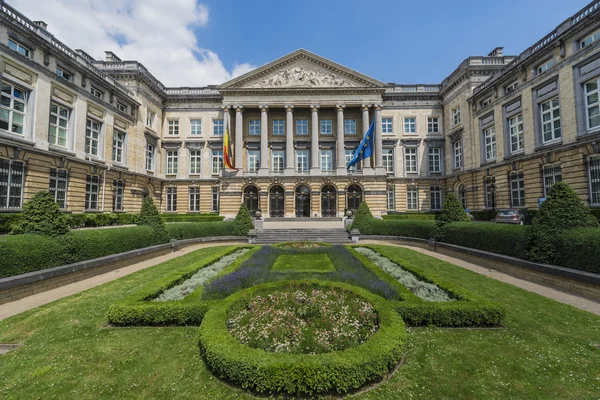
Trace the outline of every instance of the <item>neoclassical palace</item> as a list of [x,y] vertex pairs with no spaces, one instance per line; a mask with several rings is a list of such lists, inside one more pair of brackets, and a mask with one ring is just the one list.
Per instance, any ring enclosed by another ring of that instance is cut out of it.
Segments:
[[[339,217],[365,199],[375,215],[398,212],[427,212],[441,209],[446,193],[455,192],[467,209],[480,210],[513,207],[536,208],[553,183],[563,180],[570,184],[588,205],[600,207],[600,2],[594,2],[565,21],[518,56],[505,56],[500,46],[486,56],[469,56],[442,83],[409,85],[385,83],[301,49],[221,85],[204,87],[166,87],[137,61],[124,61],[108,50],[104,62],[95,59],[82,50],[73,50],[53,36],[44,21],[32,21],[0,0],[0,70],[2,83],[0,113],[0,212],[17,212],[38,190],[50,190],[61,208],[69,212],[138,212],[144,196],[152,196],[162,213],[195,213],[218,212],[228,217],[234,216],[242,202],[267,218]],[[375,128],[375,155],[348,170],[346,165],[373,120]],[[226,131],[230,132],[235,170],[223,169],[223,139]]]

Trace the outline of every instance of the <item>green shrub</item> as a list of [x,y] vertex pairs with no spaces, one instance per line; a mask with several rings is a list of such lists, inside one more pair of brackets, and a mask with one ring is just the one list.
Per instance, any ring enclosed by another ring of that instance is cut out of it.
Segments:
[[168,222],[204,222],[221,221],[225,218],[215,213],[208,214],[161,214],[163,221]]
[[530,226],[503,224],[479,223],[469,223],[460,222],[447,224],[439,228],[443,238],[443,242],[456,245],[485,251],[520,258],[525,258],[526,254],[527,244]]
[[426,239],[433,237],[435,229],[435,222],[430,220],[379,220],[373,218],[364,229],[367,233],[360,232],[367,235],[388,235],[395,236],[412,237]]
[[470,212],[474,219],[474,220],[481,221],[490,221],[494,219],[498,211],[494,210],[482,210],[480,211],[472,211]]
[[584,205],[575,191],[563,182],[557,182],[550,189],[546,201],[542,204],[536,217],[533,221],[530,237],[529,244],[528,258],[533,261],[551,264],[556,264],[558,255],[556,251],[556,241],[559,234],[566,230],[581,227],[599,227],[598,221]]
[[67,218],[70,227],[73,228],[92,227],[107,226],[128,225],[137,224],[138,214],[120,213],[84,213],[82,214],[68,214]]
[[18,223],[22,217],[22,213],[0,213],[0,234],[8,233],[12,230],[12,226]]
[[600,229],[596,228],[577,228],[562,232],[555,241],[556,245],[557,265],[589,272],[600,274]]
[[449,193],[443,207],[442,213],[438,214],[437,219],[436,219],[438,226],[448,223],[455,222],[470,222],[470,219],[466,212],[462,206],[457,196],[453,193]]
[[66,216],[61,211],[53,196],[47,191],[40,191],[24,204],[22,216],[18,223],[13,225],[11,234],[24,234],[28,233],[48,235],[52,236],[66,234],[69,230]]
[[161,217],[157,210],[151,197],[147,197],[143,199],[141,210],[139,216],[137,220],[137,224],[141,226],[149,226],[153,228],[158,239],[159,240],[166,240],[168,237],[164,222]]
[[592,209],[590,211],[595,218],[600,222],[600,209],[596,208]]
[[384,215],[381,217],[385,220],[435,220],[437,215],[436,213],[400,213],[396,214],[390,214]]
[[234,227],[233,234],[237,236],[244,236],[248,234],[249,230],[254,229],[254,225],[250,214],[245,204],[241,204],[238,212],[234,221]]
[[363,289],[357,288],[346,284],[313,280],[297,282],[305,285],[329,287],[354,292],[374,305],[380,318],[378,330],[369,340],[359,346],[328,354],[296,354],[274,353],[252,348],[237,341],[229,332],[227,325],[227,310],[244,297],[259,292],[267,292],[290,284],[286,282],[271,283],[255,287],[231,296],[207,312],[199,330],[199,340],[200,352],[207,365],[217,377],[229,381],[253,392],[307,397],[320,394],[345,393],[356,390],[367,384],[381,379],[393,370],[401,360],[406,340],[406,334],[403,321],[389,304],[379,297]]
[[218,221],[220,222],[171,223],[167,224],[166,228],[169,238],[178,240],[203,237],[231,236],[235,236],[235,230],[236,226],[233,221]]
[[157,239],[153,229],[149,227],[130,227],[128,228],[121,228],[97,230],[73,231],[57,237],[28,234],[7,236],[0,238],[0,278],[11,276],[97,258],[163,243]]
[[371,213],[367,203],[365,201],[361,201],[355,215],[351,226],[351,230],[359,230],[361,234],[370,234],[370,224],[374,219],[372,213]]

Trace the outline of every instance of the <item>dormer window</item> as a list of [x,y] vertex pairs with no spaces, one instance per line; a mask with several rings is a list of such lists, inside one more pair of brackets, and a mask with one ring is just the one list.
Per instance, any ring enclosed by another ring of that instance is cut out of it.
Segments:
[[599,30],[582,39],[579,43],[580,44],[580,48],[582,49],[587,46],[600,39],[600,30]]
[[544,73],[555,65],[555,60],[553,59],[551,59],[536,67],[536,70],[538,75]]
[[117,109],[122,112],[125,113],[127,113],[127,105],[124,104],[118,101],[117,102]]
[[68,81],[72,82],[73,80],[73,74],[65,70],[60,67],[56,67],[56,75]]
[[8,39],[8,45],[10,49],[19,53],[26,57],[30,57],[30,49],[17,42],[11,39]]
[[492,101],[491,97],[486,99],[481,102],[481,108],[483,109],[489,106],[491,106],[490,105]]

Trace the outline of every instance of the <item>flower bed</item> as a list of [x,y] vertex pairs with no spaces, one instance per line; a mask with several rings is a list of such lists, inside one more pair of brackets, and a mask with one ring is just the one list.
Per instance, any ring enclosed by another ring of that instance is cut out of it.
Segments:
[[315,354],[341,350],[359,345],[369,339],[378,330],[378,317],[372,304],[343,289],[337,291],[333,288],[321,289],[291,285],[280,291],[264,295],[259,294],[248,301],[243,301],[236,304],[228,312],[228,328],[232,335],[239,341],[252,347],[272,352],[303,353]]
[[285,243],[282,243],[274,245],[274,247],[285,249],[300,249],[298,250],[307,249],[313,249],[318,248],[329,247],[330,245],[325,243],[313,242],[289,242]]

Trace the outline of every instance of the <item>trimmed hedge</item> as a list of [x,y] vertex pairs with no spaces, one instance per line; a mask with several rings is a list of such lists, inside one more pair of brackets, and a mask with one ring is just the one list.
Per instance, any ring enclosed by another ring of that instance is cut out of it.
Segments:
[[435,221],[431,220],[385,220],[371,219],[367,225],[366,223],[361,231],[361,235],[387,235],[412,237],[428,239],[434,236],[435,228]]
[[225,216],[221,216],[215,213],[208,214],[161,214],[163,221],[168,222],[202,222],[223,221]]
[[0,234],[5,234],[9,233],[12,229],[12,225],[18,223],[22,217],[22,213],[0,213]]
[[497,211],[495,210],[481,210],[479,211],[470,211],[470,214],[473,216],[474,220],[481,221],[489,221],[494,220],[497,213]]
[[526,253],[526,249],[528,242],[530,226],[525,226],[505,224],[472,223],[456,222],[439,227],[439,232],[443,238],[442,242],[475,249],[516,257],[524,258]]
[[132,225],[137,223],[138,214],[117,213],[84,213],[82,214],[67,214],[67,219],[68,223],[71,228],[94,227],[124,225]]
[[323,394],[346,393],[356,390],[367,384],[381,379],[395,368],[401,360],[407,337],[402,320],[387,301],[365,290],[347,284],[325,281],[308,280],[296,282],[300,284],[331,287],[354,292],[374,305],[379,315],[379,329],[369,340],[359,346],[340,351],[321,354],[297,354],[275,353],[249,347],[237,341],[229,332],[227,325],[227,311],[235,302],[244,301],[244,297],[258,293],[267,292],[289,285],[289,282],[271,283],[254,287],[231,296],[207,312],[199,330],[199,340],[200,352],[207,365],[216,376],[255,392],[272,394],[310,396]]
[[189,223],[185,222],[177,223],[170,223],[166,225],[166,229],[170,238],[179,240],[202,237],[221,236],[234,236],[239,232],[235,230],[235,221],[221,221],[219,222],[203,222]]
[[596,228],[578,228],[564,232],[556,238],[555,244],[556,248],[558,265],[565,267],[572,268],[594,273],[600,274],[600,229]]
[[398,214],[390,214],[384,215],[381,217],[385,220],[436,220],[437,213],[400,213]]

